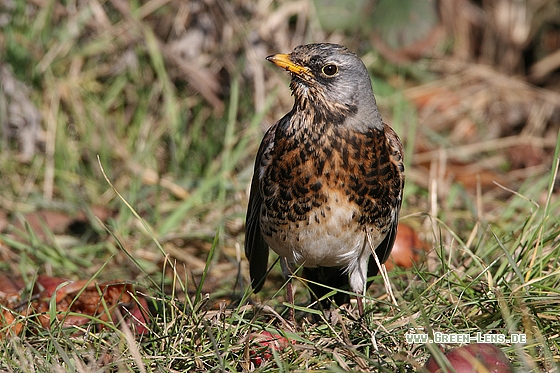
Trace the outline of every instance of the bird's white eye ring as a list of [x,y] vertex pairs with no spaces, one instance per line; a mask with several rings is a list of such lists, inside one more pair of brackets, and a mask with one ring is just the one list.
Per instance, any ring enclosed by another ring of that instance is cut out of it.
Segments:
[[333,76],[338,72],[338,68],[336,65],[332,64],[327,64],[322,68],[322,72],[327,76]]

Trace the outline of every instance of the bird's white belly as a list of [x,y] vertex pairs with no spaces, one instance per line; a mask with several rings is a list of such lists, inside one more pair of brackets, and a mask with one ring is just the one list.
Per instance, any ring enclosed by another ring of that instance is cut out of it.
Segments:
[[321,266],[329,267],[336,266],[347,267],[352,265],[362,256],[365,246],[366,233],[354,219],[355,211],[352,205],[341,206],[336,204],[329,204],[329,207],[323,206],[314,210],[306,221],[290,222],[288,229],[283,228],[280,234],[274,234],[270,237],[265,237],[266,242],[279,256],[286,257],[291,264],[298,266],[312,267]]

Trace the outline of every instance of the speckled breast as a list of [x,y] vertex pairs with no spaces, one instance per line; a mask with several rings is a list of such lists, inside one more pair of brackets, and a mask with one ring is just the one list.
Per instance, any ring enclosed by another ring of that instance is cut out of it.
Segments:
[[386,138],[381,130],[373,129],[365,133],[353,133],[345,129],[329,128],[319,136],[310,134],[296,142],[292,137],[289,142],[280,134],[276,134],[274,147],[263,158],[267,160],[261,166],[261,193],[263,197],[260,219],[261,230],[268,245],[278,254],[299,265],[312,266],[345,266],[363,253],[366,231],[370,232],[374,247],[383,239],[392,220],[396,218],[402,185],[400,180],[399,167],[392,158]]

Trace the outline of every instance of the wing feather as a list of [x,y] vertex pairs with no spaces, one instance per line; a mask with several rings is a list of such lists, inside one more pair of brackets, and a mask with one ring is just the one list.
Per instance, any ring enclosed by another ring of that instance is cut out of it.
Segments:
[[245,254],[249,262],[251,282],[254,292],[259,292],[264,284],[268,268],[269,247],[262,234],[260,226],[260,218],[263,200],[261,189],[261,174],[260,170],[263,165],[263,158],[266,152],[272,148],[274,144],[274,132],[277,125],[273,125],[266,133],[262,141],[256,158],[253,176],[251,186],[246,221]]

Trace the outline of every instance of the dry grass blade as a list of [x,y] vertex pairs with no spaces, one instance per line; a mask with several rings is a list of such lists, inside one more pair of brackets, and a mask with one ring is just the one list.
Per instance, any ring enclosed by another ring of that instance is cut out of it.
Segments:
[[29,162],[35,153],[36,149],[36,144],[40,141],[39,132],[41,120],[41,115],[36,107],[30,99],[30,88],[21,82],[16,78],[8,65],[2,64],[0,67],[0,129],[2,146],[7,148],[7,143],[16,137],[20,147],[19,159],[23,162]]
[[546,77],[552,72],[560,67],[560,50],[559,50],[545,57],[541,60],[531,66],[530,73],[530,77],[531,81],[540,81]]
[[[445,150],[448,154],[450,156],[460,159],[468,159],[479,154],[491,151],[501,151],[511,147],[517,146],[521,143],[522,144],[529,145],[545,149],[553,149],[556,143],[556,139],[521,135],[514,135],[516,136],[505,137],[477,142],[469,144],[459,145]],[[441,155],[442,149],[424,152],[415,155],[414,159],[414,163],[419,164],[430,162],[438,159]]]

